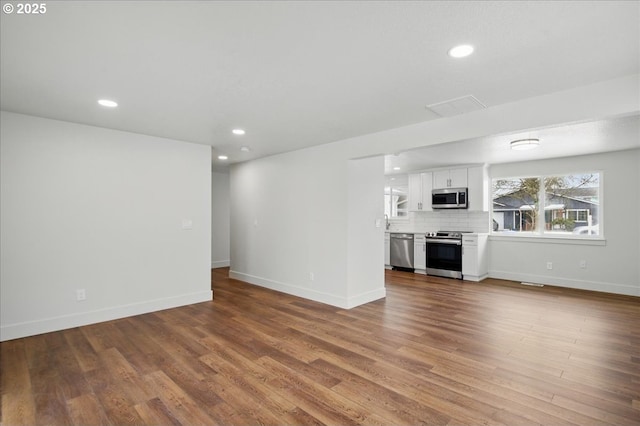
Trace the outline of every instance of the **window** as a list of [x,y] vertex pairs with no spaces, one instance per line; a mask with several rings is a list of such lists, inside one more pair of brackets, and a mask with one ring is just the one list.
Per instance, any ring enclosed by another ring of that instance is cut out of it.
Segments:
[[526,234],[567,236],[574,235],[600,236],[599,219],[601,215],[599,202],[600,196],[600,173],[579,174],[537,177],[519,177],[493,180],[493,206],[492,213],[494,233]]
[[408,181],[406,176],[398,176],[394,177],[389,177],[386,179],[385,192],[385,213],[388,218],[399,218],[408,216]]
[[587,222],[590,213],[588,209],[568,209],[567,212],[567,218],[575,222]]

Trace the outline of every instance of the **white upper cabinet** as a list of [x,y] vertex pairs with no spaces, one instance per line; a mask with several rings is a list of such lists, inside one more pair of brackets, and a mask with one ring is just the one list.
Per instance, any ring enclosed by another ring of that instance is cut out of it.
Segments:
[[467,168],[460,168],[459,169],[441,170],[433,172],[433,189],[454,188],[463,188],[468,186]]
[[489,211],[489,198],[488,194],[489,190],[488,179],[488,172],[487,167],[479,166],[477,167],[471,167],[467,169],[468,175],[468,184],[466,185],[468,188],[468,211]]
[[422,201],[422,186],[421,177],[419,173],[417,174],[409,174],[408,179],[408,188],[409,196],[408,200],[409,206],[409,211],[419,211],[421,206]]
[[431,211],[432,173],[429,172],[425,173],[409,174],[409,211]]
[[431,172],[414,173],[408,175],[408,210],[413,212],[420,211],[432,211],[431,198],[433,189],[456,188],[468,188],[467,197],[468,211],[488,211],[489,205],[489,199],[488,170],[486,166],[473,166],[466,168],[460,168],[445,170],[438,170]]

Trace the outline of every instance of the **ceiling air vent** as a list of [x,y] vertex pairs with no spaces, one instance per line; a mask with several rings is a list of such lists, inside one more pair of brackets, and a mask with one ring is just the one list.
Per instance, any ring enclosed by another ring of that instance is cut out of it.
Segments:
[[449,117],[487,108],[485,105],[472,95],[466,96],[426,106],[426,109],[441,117]]

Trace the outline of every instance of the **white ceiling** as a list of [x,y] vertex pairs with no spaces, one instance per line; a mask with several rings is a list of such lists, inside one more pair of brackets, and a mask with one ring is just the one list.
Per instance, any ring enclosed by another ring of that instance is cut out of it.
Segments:
[[[4,110],[211,145],[215,154],[225,153],[232,163],[438,118],[424,106],[471,95],[488,107],[640,72],[640,1],[475,2],[395,1],[291,2],[121,1],[48,2],[44,16],[1,14],[1,106]],[[472,43],[477,51],[469,58],[455,60],[445,54],[450,47],[462,43]],[[97,105],[98,98],[114,99],[121,105],[113,111]],[[247,130],[242,138],[230,134],[236,126]],[[251,146],[251,153],[239,152],[240,145]]]
[[[506,163],[563,157],[629,149],[640,147],[640,115],[632,115],[582,123],[572,123],[561,126],[530,130],[523,132],[471,139],[426,147],[385,156],[385,174],[391,175],[442,167],[461,165]],[[537,137],[541,143],[535,150],[519,151],[510,149],[510,141]],[[397,166],[401,170],[393,170]]]

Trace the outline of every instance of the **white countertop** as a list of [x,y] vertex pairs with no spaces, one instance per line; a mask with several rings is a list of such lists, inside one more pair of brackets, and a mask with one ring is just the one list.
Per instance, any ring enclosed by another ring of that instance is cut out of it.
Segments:
[[[388,234],[395,233],[417,234],[426,234],[427,232],[432,233],[432,232],[436,232],[438,231],[426,230],[401,230],[391,229],[389,230],[385,230],[385,233],[390,233]],[[464,232],[464,235],[474,236],[481,235],[488,235],[488,233],[484,232]]]

